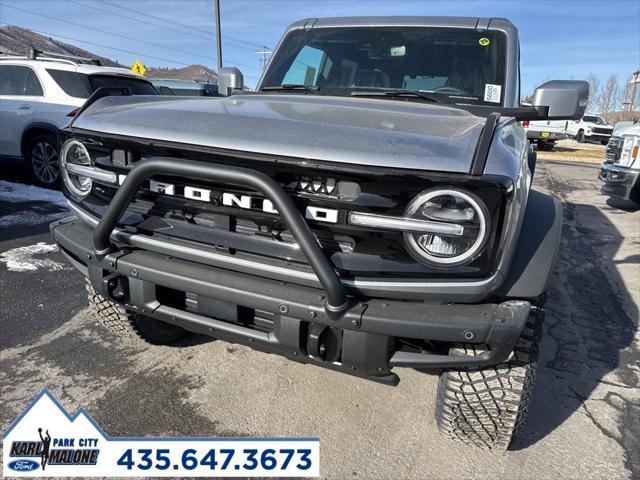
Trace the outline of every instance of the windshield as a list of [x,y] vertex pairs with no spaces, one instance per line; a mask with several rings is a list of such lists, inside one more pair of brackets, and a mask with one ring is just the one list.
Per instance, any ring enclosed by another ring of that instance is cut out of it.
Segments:
[[585,116],[584,119],[586,122],[593,123],[599,125],[607,125],[607,124],[602,118],[594,116],[588,116],[590,117]]
[[[354,91],[383,91],[404,90],[428,92],[442,101],[453,103],[496,105],[503,104],[504,89],[506,40],[503,32],[455,28],[415,27],[339,27],[292,31],[288,34],[265,75],[261,87],[275,87],[285,85],[301,85],[317,87],[317,94],[349,95]],[[290,93],[305,93],[300,90]]]
[[133,95],[157,95],[158,93],[155,89],[148,81],[127,76],[109,75],[96,74],[90,75],[71,71],[47,69],[47,71],[62,90],[68,95],[73,97],[86,99],[97,89],[103,87],[130,87]]

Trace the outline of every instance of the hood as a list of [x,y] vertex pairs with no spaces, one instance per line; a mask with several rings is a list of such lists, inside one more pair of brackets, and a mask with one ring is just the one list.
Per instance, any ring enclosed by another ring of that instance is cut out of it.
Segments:
[[93,104],[73,121],[71,127],[95,132],[247,152],[342,163],[464,173],[469,171],[476,145],[485,120],[462,110],[439,105],[383,99],[333,97],[292,94],[284,95],[261,94],[214,98],[145,96],[102,98]]
[[640,136],[640,123],[633,124],[633,122],[629,122],[621,125],[620,126],[616,125],[613,134],[616,136],[629,135],[633,135]]

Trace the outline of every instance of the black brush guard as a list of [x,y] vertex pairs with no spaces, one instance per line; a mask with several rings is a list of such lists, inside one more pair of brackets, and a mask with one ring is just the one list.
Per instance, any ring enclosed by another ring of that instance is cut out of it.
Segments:
[[[105,214],[94,227],[74,217],[51,224],[51,229],[56,241],[69,260],[88,277],[96,290],[133,310],[189,330],[248,345],[257,349],[286,356],[295,361],[311,363],[393,385],[400,379],[389,370],[394,366],[427,369],[479,367],[499,363],[508,358],[519,338],[530,311],[530,302],[516,300],[475,305],[455,304],[432,304],[365,298],[347,297],[338,276],[311,232],[306,222],[284,190],[271,178],[253,170],[170,158],[150,158],[139,162],[130,172],[112,200]],[[112,233],[143,182],[153,176],[170,176],[225,183],[254,189],[270,200],[283,218],[321,283],[323,290],[291,284],[209,266],[112,242]],[[269,312],[273,315],[273,332],[264,332],[208,314],[183,310],[163,303],[158,293],[158,286],[201,296],[204,300]],[[486,351],[474,357],[398,350],[397,337],[451,343],[470,343],[487,345]],[[340,339],[339,351],[327,360],[319,352],[323,335],[330,330]]]
[[217,181],[237,186],[248,187],[262,194],[272,202],[286,223],[324,289],[326,293],[326,309],[332,312],[342,312],[348,307],[347,299],[339,279],[331,265],[315,239],[308,226],[290,198],[276,182],[262,173],[248,169],[166,158],[149,158],[138,163],[132,170],[114,196],[107,210],[94,231],[94,242],[97,254],[102,255],[111,249],[110,235],[142,184],[152,176],[175,176],[197,180]]

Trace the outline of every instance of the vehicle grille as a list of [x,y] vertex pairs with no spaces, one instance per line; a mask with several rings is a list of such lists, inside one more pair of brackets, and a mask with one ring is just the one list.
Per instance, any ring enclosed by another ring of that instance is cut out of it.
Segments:
[[[192,151],[184,148],[160,147],[123,142],[114,150],[103,143],[99,145],[87,139],[85,143],[96,165],[102,169],[125,175],[141,158],[152,157],[180,158],[248,168],[264,173],[277,182],[290,197],[304,216],[308,206],[337,211],[336,221],[307,220],[311,231],[340,274],[346,277],[359,277],[387,275],[405,278],[484,278],[494,272],[508,199],[512,192],[511,181],[504,177],[480,178],[452,174],[448,175],[391,169],[360,168],[356,170],[331,164],[291,159],[250,158]],[[309,271],[307,259],[297,246],[283,218],[261,210],[259,195],[248,190],[221,184],[157,177],[155,181],[173,185],[175,195],[152,192],[149,183],[143,184],[119,225],[127,231],[163,241],[178,243],[191,242],[202,248],[215,250],[216,254],[251,260],[303,271]],[[401,232],[380,230],[374,227],[354,226],[347,222],[347,212],[356,211],[393,216],[402,216],[411,200],[425,189],[455,185],[474,193],[483,200],[492,220],[488,248],[473,262],[443,270],[416,262],[406,250]],[[94,183],[93,192],[82,201],[82,209],[96,218],[101,217],[117,189]],[[222,193],[255,197],[256,204],[247,209],[221,204]],[[211,201],[197,201],[183,197],[185,186],[210,190]],[[126,155],[115,154],[126,150]]]
[[610,135],[611,133],[611,129],[607,128],[599,127],[594,127],[592,130],[593,133],[599,134]]
[[620,160],[622,149],[623,143],[623,139],[619,137],[611,137],[606,147],[605,160],[606,163],[616,163]]

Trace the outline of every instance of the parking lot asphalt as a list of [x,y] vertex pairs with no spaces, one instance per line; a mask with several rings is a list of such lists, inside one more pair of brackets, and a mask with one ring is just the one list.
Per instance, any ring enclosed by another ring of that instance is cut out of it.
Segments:
[[47,223],[65,214],[63,202],[55,193],[24,186],[19,175],[0,184],[0,430],[4,430],[44,386],[50,389],[70,412],[84,406],[110,436],[318,436],[321,440],[321,478],[447,479],[452,478],[554,478],[597,479],[640,478],[640,336],[637,329],[640,300],[640,210],[629,204],[609,200],[598,193],[597,164],[545,160],[540,157],[534,187],[558,195],[564,203],[564,226],[562,244],[548,301],[537,381],[528,420],[520,436],[506,453],[483,452],[453,443],[438,434],[433,417],[437,377],[409,369],[399,369],[401,384],[394,388],[323,369],[293,363],[237,345],[196,336],[173,347],[146,347],[118,344],[85,309],[83,279],[63,259],[48,234]]

